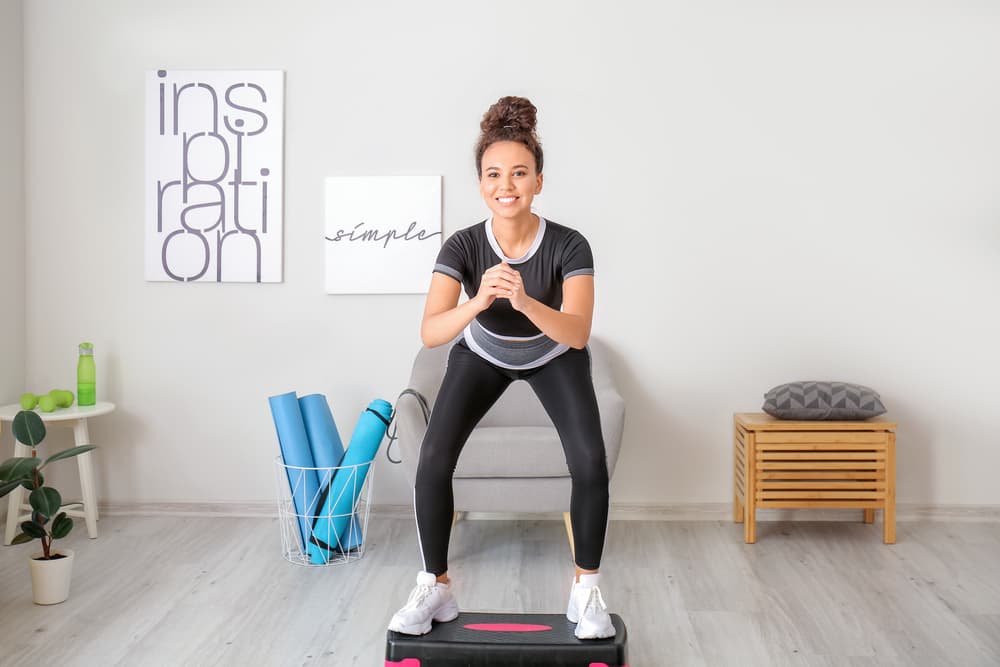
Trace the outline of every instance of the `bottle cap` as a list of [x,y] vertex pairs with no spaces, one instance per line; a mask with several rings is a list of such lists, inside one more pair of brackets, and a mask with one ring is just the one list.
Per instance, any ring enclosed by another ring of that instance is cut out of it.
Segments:
[[79,353],[82,355],[93,355],[93,344],[88,342],[84,342],[79,345]]

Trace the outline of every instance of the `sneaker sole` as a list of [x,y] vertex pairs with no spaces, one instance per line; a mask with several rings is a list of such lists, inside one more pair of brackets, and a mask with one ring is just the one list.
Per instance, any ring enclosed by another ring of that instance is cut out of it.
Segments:
[[452,600],[450,604],[446,605],[436,613],[432,620],[439,622],[449,622],[455,620],[459,614],[459,610],[457,604]]
[[574,633],[577,639],[604,639],[613,637],[617,634],[613,624],[609,623],[606,627],[601,628],[595,627],[588,627],[583,629],[578,625]]
[[428,622],[424,625],[412,625],[408,626],[404,625],[398,625],[390,624],[388,628],[391,631],[408,635],[417,636],[426,634],[431,631],[432,626],[431,622]]
[[602,631],[598,630],[588,630],[584,632],[579,632],[579,625],[576,630],[578,631],[573,633],[577,639],[609,639],[617,634],[614,627],[609,628]]
[[[416,636],[424,635],[430,632],[432,628],[432,622],[430,620],[425,624],[402,625],[390,622],[388,629],[398,633]],[[449,622],[455,620],[459,614],[457,604],[451,604],[442,609],[433,617],[433,621],[438,622]]]

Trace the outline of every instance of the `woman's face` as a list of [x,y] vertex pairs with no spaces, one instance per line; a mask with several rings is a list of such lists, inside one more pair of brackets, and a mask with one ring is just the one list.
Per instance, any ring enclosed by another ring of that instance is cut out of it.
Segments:
[[483,154],[481,165],[480,193],[495,217],[508,218],[517,218],[529,215],[533,198],[542,191],[542,175],[537,173],[534,155],[523,143],[512,141],[500,141],[490,145]]

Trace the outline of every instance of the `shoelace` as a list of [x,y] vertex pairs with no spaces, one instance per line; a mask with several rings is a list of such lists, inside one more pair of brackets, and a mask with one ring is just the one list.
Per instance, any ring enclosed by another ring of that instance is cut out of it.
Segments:
[[606,610],[606,606],[601,593],[597,586],[593,586],[590,593],[586,604],[584,608],[584,613],[593,606],[596,610],[601,611]]
[[405,606],[406,608],[413,609],[418,608],[423,601],[432,594],[434,586],[419,584],[411,593]]

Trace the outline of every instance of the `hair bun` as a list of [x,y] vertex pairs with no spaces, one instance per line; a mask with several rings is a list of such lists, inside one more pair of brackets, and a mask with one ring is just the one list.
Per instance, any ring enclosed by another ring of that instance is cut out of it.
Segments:
[[499,99],[487,112],[482,119],[480,128],[483,133],[490,134],[504,129],[516,132],[535,133],[537,118],[537,109],[528,99],[521,97],[507,96]]
[[489,108],[483,117],[480,125],[481,133],[476,146],[476,168],[480,178],[482,178],[482,159],[487,148],[494,143],[504,141],[512,141],[522,143],[534,156],[537,173],[542,173],[543,165],[543,154],[541,145],[536,133],[537,108],[526,97],[506,96],[501,98]]

